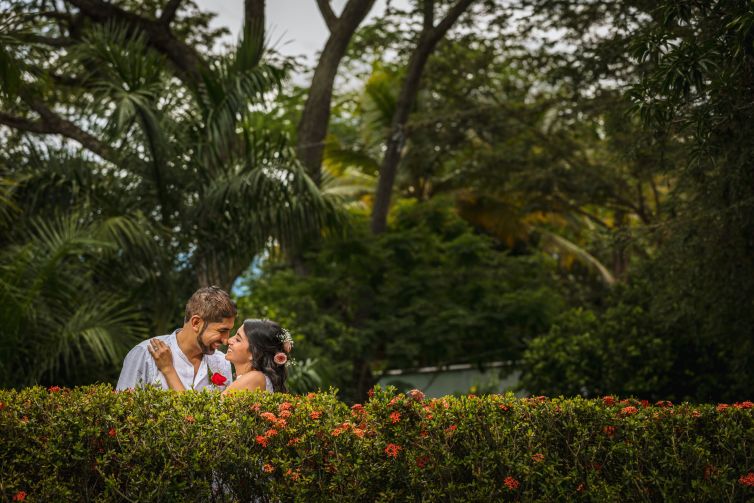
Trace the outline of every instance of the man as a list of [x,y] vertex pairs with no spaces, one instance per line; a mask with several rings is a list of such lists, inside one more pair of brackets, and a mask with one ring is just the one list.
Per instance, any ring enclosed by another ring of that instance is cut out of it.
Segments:
[[[229,384],[232,378],[230,363],[224,358],[224,354],[216,351],[219,346],[227,343],[237,312],[236,306],[227,293],[218,287],[212,286],[198,289],[186,303],[184,325],[170,334],[157,337],[170,347],[173,357],[174,367],[185,389],[221,388],[220,383]],[[168,390],[167,382],[150,353],[152,346],[148,339],[134,347],[126,356],[116,389],[121,390],[147,385],[156,385]]]

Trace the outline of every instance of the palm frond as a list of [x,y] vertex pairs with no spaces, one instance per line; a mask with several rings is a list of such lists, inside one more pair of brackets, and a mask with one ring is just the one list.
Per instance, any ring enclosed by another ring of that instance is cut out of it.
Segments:
[[23,63],[18,58],[14,57],[13,53],[10,49],[22,43],[22,37],[30,33],[22,27],[22,23],[18,16],[13,13],[4,13],[0,22],[0,97],[4,97],[11,100],[17,96],[22,84]]
[[85,86],[94,93],[96,106],[109,105],[112,109],[107,118],[108,122],[106,129],[113,137],[126,133],[132,123],[140,122],[146,135],[158,136],[153,144],[165,145],[161,132],[157,102],[166,84],[166,63],[163,57],[148,48],[146,36],[141,32],[123,24],[109,22],[102,25],[95,25],[88,30],[80,43],[70,48],[65,60],[67,64],[77,68],[82,67],[87,69],[83,76]]
[[615,278],[610,272],[598,259],[576,244],[564,237],[544,229],[538,228],[537,231],[541,236],[540,243],[542,247],[551,251],[557,251],[561,256],[565,255],[572,256],[598,274],[605,284],[612,285],[615,283]]
[[374,141],[372,137],[376,132],[380,142],[384,139],[385,133],[390,127],[396,108],[399,85],[397,78],[385,69],[378,66],[373,71],[366,84],[361,102],[361,110],[364,118],[366,141],[370,144]]
[[[127,226],[122,222],[110,222],[102,226],[87,224],[78,214],[34,221],[29,230],[26,243],[6,248],[0,256],[0,313],[4,322],[4,330],[0,337],[3,346],[12,347],[16,358],[8,360],[3,353],[3,361],[17,366],[25,372],[25,384],[36,382],[43,375],[55,376],[62,372],[69,372],[76,362],[92,361],[98,364],[111,363],[122,356],[124,347],[146,332],[143,316],[129,299],[116,292],[107,292],[107,284],[100,284],[93,275],[99,262],[119,249],[121,241],[112,235],[115,229],[125,235]],[[23,333],[24,347],[17,348],[14,341],[21,339]]]
[[354,168],[366,174],[373,175],[379,171],[379,161],[373,157],[373,155],[364,148],[358,146],[346,147],[338,138],[333,135],[328,135],[325,141],[323,156],[323,167],[335,176],[340,176],[349,168]]

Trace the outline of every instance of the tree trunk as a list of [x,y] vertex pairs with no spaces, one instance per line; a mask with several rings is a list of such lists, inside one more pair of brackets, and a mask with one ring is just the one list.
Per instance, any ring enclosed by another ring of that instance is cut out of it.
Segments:
[[424,17],[424,25],[416,48],[409,61],[408,70],[400,92],[393,118],[384,156],[381,164],[376,195],[373,208],[371,227],[373,234],[379,234],[385,231],[387,223],[387,216],[398,165],[401,159],[402,149],[406,139],[405,128],[409,116],[417,95],[421,78],[425,64],[437,44],[460,16],[474,0],[460,0],[451,7],[446,16],[437,26],[433,26],[433,1],[425,0]]
[[339,65],[345,53],[353,34],[373,5],[375,0],[349,0],[340,17],[335,17],[327,1],[317,1],[331,33],[322,52],[315,70],[306,102],[298,125],[297,144],[297,154],[309,176],[319,185],[321,181],[321,166],[324,144],[330,117],[332,92]]
[[368,398],[368,391],[373,388],[377,381],[374,379],[374,375],[372,373],[370,364],[362,358],[355,358],[353,362],[353,377],[356,384],[356,393],[354,400],[361,403],[365,402]]

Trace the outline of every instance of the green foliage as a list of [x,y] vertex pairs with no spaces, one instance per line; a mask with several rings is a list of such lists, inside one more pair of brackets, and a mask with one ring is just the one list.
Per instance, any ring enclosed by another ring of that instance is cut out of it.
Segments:
[[665,289],[654,286],[652,280],[658,272],[654,269],[638,275],[628,284],[617,287],[606,300],[604,308],[576,308],[564,313],[556,320],[548,333],[532,340],[523,357],[521,387],[532,393],[595,396],[606,394],[630,395],[655,400],[732,401],[748,395],[749,369],[739,367],[739,362],[749,356],[736,354],[742,349],[729,345],[737,333],[723,332],[736,328],[741,333],[746,329],[736,320],[719,320],[720,327],[711,327],[705,323],[710,311],[702,313],[688,312],[690,301],[668,306]]
[[108,386],[68,389],[32,387],[18,391],[0,391],[0,456],[3,460],[0,493],[6,501],[23,491],[31,501],[79,501],[96,500],[267,501],[554,501],[573,500],[598,501],[749,501],[754,491],[750,451],[754,440],[754,404],[747,402],[719,406],[660,403],[656,405],[606,397],[602,400],[533,398],[518,400],[511,395],[467,396],[425,400],[417,393],[407,395],[378,390],[367,402],[348,408],[332,392],[302,396],[256,392],[228,396],[207,392],[177,393],[155,389],[116,393]]
[[[177,18],[164,31],[187,58],[179,65],[134,20],[139,13],[150,23],[165,7],[164,2],[118,2],[129,14],[113,16],[106,22],[91,18],[84,8],[63,4],[52,6],[13,2],[13,14],[0,22],[0,86],[3,147],[0,151],[0,297],[5,326],[0,336],[0,386],[14,386],[50,382],[74,384],[111,378],[126,349],[150,333],[166,333],[180,318],[181,306],[197,286],[216,284],[228,289],[250,262],[268,246],[289,246],[327,226],[338,227],[338,213],[335,200],[322,194],[296,162],[283,127],[264,128],[270,119],[258,120],[290,71],[289,63],[265,55],[263,25],[247,26],[238,44],[223,51],[209,51],[219,34],[206,26],[211,16],[197,12],[194,2],[182,2]],[[186,78],[193,71],[202,78]]]
[[520,386],[530,392],[539,394],[599,396],[606,394],[632,395],[655,400],[683,398],[681,385],[674,382],[671,369],[685,365],[679,358],[679,350],[688,340],[667,338],[650,313],[645,289],[634,288],[644,294],[643,300],[633,291],[633,298],[628,294],[614,291],[603,314],[582,308],[576,308],[564,313],[556,320],[548,333],[532,340],[525,352],[521,365],[523,369]]
[[376,237],[369,232],[366,219],[358,215],[352,216],[352,230],[347,235],[326,240],[305,254],[302,266],[307,274],[299,277],[292,269],[274,261],[265,264],[261,273],[245,282],[250,294],[239,299],[239,309],[283,322],[294,334],[302,355],[318,358],[325,382],[339,387],[349,399],[357,399],[374,383],[373,370],[453,363],[517,359],[529,339],[548,329],[550,321],[560,310],[560,298],[553,289],[546,262],[537,257],[514,257],[496,250],[491,239],[476,234],[455,212],[451,204],[441,198],[425,203],[402,202],[394,212],[390,229],[384,235]]
[[140,234],[137,221],[126,218],[113,218],[103,221],[86,222],[79,214],[31,222],[31,230],[28,242],[4,249],[0,255],[0,318],[4,321],[0,335],[0,359],[3,363],[0,372],[0,386],[26,385],[42,381],[87,382],[96,373],[115,366],[130,346],[146,335],[147,327],[141,314],[126,293],[96,283],[110,277],[106,267],[117,251],[137,248]]

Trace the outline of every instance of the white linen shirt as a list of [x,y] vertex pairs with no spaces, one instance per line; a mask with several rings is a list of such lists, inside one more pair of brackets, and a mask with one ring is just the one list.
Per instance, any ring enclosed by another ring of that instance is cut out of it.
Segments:
[[[185,389],[201,390],[205,388],[212,390],[222,390],[230,384],[232,380],[231,364],[225,358],[225,354],[217,350],[213,355],[204,355],[195,376],[194,367],[179,347],[176,336],[178,328],[171,334],[156,337],[168,345],[172,354],[174,367]],[[168,389],[167,381],[157,367],[156,363],[147,348],[150,340],[146,340],[134,347],[125,358],[116,388],[118,390],[154,385],[159,386],[164,389]],[[227,380],[223,386],[215,386],[210,380],[212,373],[221,373]]]

